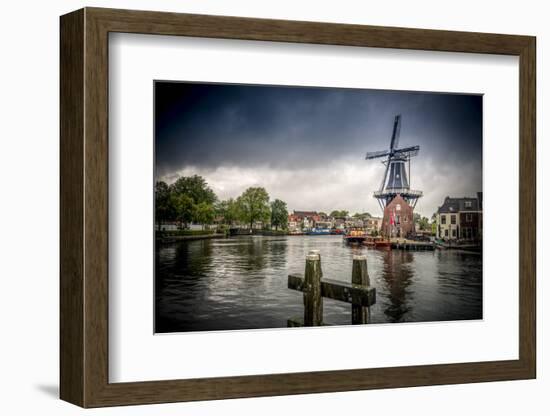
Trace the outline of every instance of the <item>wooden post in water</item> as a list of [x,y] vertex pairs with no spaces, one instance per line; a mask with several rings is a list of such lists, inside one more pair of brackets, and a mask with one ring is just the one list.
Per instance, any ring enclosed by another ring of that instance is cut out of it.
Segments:
[[[319,256],[319,260],[321,260],[320,254],[320,250],[316,249],[311,249],[310,251],[309,249],[308,255],[317,255]],[[321,279],[323,277],[321,261],[319,265]]]
[[304,304],[304,326],[318,326],[322,325],[323,315],[323,307],[321,291],[321,263],[320,254],[307,254],[306,259],[303,294]]
[[[364,286],[370,286],[370,279],[368,274],[367,265],[367,260],[365,255],[353,255],[352,278],[352,284]],[[369,308],[358,305],[352,304],[352,324],[367,324],[369,317]]]

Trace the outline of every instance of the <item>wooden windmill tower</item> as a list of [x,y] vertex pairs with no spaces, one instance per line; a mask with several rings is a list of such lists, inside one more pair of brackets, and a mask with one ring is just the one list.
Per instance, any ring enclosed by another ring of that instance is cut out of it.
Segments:
[[401,125],[401,115],[396,115],[394,122],[392,135],[390,141],[390,146],[388,150],[368,152],[366,156],[367,160],[379,158],[385,158],[381,161],[385,166],[385,170],[379,190],[374,192],[374,196],[378,201],[384,213],[382,228],[382,233],[388,236],[405,236],[414,229],[413,211],[418,199],[422,196],[422,192],[417,190],[410,190],[410,159],[418,154],[420,147],[416,145],[402,148],[398,148]]

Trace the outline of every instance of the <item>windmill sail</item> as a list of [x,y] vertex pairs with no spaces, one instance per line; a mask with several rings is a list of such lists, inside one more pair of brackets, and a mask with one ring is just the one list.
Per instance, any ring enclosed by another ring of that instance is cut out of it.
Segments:
[[370,152],[366,153],[366,159],[369,160],[379,158],[383,158],[382,162],[385,166],[385,170],[379,190],[375,192],[374,196],[378,199],[382,209],[398,194],[414,207],[417,201],[422,195],[422,191],[414,191],[410,189],[410,179],[407,173],[407,162],[410,170],[410,159],[418,154],[420,147],[417,145],[399,148],[399,142],[401,127],[401,115],[395,115],[389,149],[385,150]]
[[397,147],[398,146],[401,127],[401,115],[396,115],[394,122],[393,130],[390,145],[390,152],[393,152]]

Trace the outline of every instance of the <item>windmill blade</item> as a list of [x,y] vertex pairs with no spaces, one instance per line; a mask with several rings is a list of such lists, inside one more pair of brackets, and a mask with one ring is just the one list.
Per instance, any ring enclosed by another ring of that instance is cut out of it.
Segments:
[[377,158],[386,156],[390,154],[389,151],[385,150],[382,151],[368,152],[367,151],[366,158],[367,160]]
[[407,148],[398,149],[394,151],[394,156],[397,157],[413,157],[417,155],[419,151],[420,146],[418,145],[414,145],[416,146],[405,147]]
[[390,146],[390,151],[394,151],[398,146],[401,127],[401,115],[396,115],[394,122],[393,130],[392,135]]

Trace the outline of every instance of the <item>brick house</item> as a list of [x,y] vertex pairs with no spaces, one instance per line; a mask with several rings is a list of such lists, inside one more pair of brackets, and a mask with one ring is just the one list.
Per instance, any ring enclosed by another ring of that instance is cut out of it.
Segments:
[[479,192],[476,198],[470,197],[456,198],[446,197],[443,204],[438,210],[436,214],[436,237],[441,239],[450,240],[466,239],[469,240],[478,240],[482,238],[482,193]]
[[381,234],[387,237],[395,237],[404,238],[415,231],[413,216],[413,209],[398,193],[384,209],[384,216],[381,228]]

